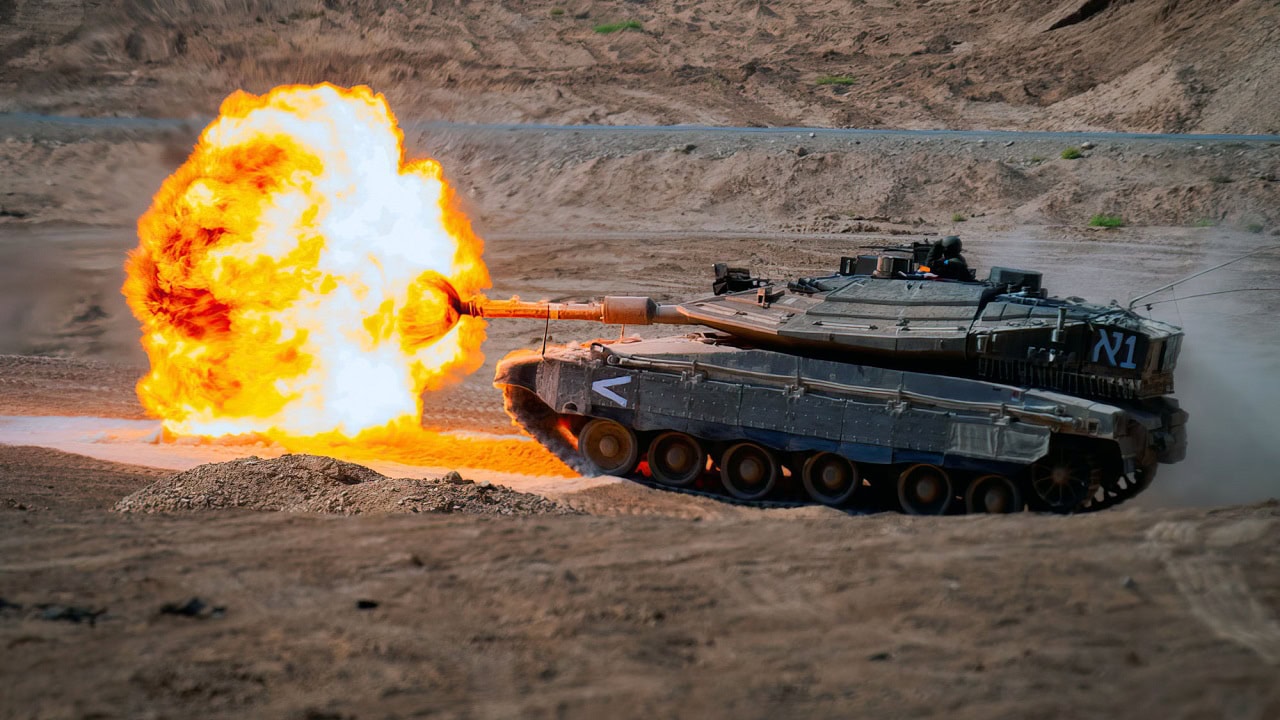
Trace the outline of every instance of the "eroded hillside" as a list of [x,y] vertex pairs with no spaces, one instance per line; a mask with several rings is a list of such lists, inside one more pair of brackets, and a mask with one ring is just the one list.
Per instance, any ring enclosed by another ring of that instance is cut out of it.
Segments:
[[[419,117],[460,120],[624,124],[700,123],[704,124],[1087,129],[1253,133],[1280,132],[1280,7],[1268,0],[781,0],[488,2],[375,0],[116,0],[90,4],[73,0],[0,0],[0,109],[102,115],[186,116],[212,113],[225,93],[238,87],[258,92],[284,82],[368,83],[388,95],[394,106]],[[602,32],[630,20],[637,26]]]

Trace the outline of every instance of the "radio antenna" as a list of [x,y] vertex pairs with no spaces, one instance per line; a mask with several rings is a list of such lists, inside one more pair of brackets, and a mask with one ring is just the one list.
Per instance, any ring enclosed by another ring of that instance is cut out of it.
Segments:
[[1130,311],[1143,299],[1172,288],[1191,280],[1253,256],[1280,248],[1280,244],[1274,244],[1259,248],[1204,270],[1197,272],[1138,296],[1132,299],[1127,306]]
[[1191,299],[1212,296],[1242,292],[1280,292],[1280,287],[1250,287],[1248,288],[1242,288],[1228,289],[1210,292],[1200,293],[1150,302],[1144,303],[1145,307],[1149,309],[1155,305],[1171,302],[1178,302]]

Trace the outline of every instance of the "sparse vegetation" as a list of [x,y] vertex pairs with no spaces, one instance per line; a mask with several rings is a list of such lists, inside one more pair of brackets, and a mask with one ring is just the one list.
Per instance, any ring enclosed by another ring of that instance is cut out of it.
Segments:
[[1213,227],[1217,225],[1217,223],[1214,219],[1210,218],[1201,218],[1193,223],[1193,226],[1198,228]]
[[562,8],[557,8],[550,9],[550,16],[555,17],[560,17],[564,15],[566,11]]
[[598,25],[593,28],[595,33],[604,34],[609,34],[621,31],[632,30],[642,30],[642,24],[638,21],[632,20]]
[[1072,160],[1082,158],[1083,154],[1079,148],[1073,147],[1068,147],[1061,152],[1061,158],[1067,160]]
[[1262,233],[1264,229],[1264,224],[1255,222],[1248,224],[1246,228],[1249,232],[1254,234],[1258,234]]
[[849,75],[825,75],[817,78],[816,84],[820,86],[849,86],[855,84],[856,79]]
[[1227,184],[1233,182],[1233,180],[1231,177],[1224,175],[1214,175],[1209,178],[1209,181],[1214,184]]
[[1041,164],[1045,162],[1046,158],[1039,156],[1033,156],[1030,160],[1031,163],[1036,164]]
[[965,222],[968,218],[963,214],[959,212],[955,212],[952,216],[952,222]]
[[1089,226],[1093,227],[1112,228],[1124,227],[1125,223],[1124,219],[1120,215],[1094,214],[1089,222]]

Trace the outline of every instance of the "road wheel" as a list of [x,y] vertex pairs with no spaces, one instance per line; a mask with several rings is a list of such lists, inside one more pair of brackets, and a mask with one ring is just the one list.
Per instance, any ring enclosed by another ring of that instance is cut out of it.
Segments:
[[625,476],[634,470],[638,462],[639,445],[635,431],[611,420],[601,419],[593,419],[586,424],[579,433],[578,439],[579,453],[603,474]]
[[803,484],[810,498],[825,505],[838,506],[848,502],[861,484],[862,478],[854,464],[844,457],[828,452],[818,452],[806,459],[801,473]]
[[776,454],[772,450],[750,442],[742,442],[730,446],[722,456],[720,464],[721,477],[725,488],[733,497],[743,500],[758,500],[767,496],[774,488],[781,473],[781,466]]
[[904,512],[915,515],[941,515],[946,513],[950,506],[954,495],[953,487],[948,473],[940,467],[927,464],[918,464],[910,467],[898,477],[898,500]]
[[965,494],[966,512],[971,513],[1007,513],[1020,512],[1025,508],[1022,493],[1015,482],[1004,476],[991,474],[979,477],[970,484]]
[[706,468],[707,454],[701,443],[697,438],[681,432],[670,431],[660,434],[651,442],[648,452],[648,463],[652,477],[658,482],[672,487],[686,487],[692,484]]
[[1029,469],[1030,485],[1032,495],[1030,499],[1036,509],[1063,514],[1075,511],[1095,494],[1101,472],[1095,465],[1092,454],[1082,444],[1062,443],[1051,448],[1048,455],[1032,464]]

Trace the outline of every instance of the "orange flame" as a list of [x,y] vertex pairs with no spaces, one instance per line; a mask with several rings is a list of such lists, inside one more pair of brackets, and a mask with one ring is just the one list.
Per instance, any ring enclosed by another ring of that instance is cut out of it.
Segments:
[[481,367],[484,321],[457,314],[458,293],[468,298],[490,285],[482,249],[435,160],[404,160],[403,136],[384,98],[365,87],[347,89],[326,85],[280,87],[261,97],[237,91],[223,102],[219,117],[203,131],[191,157],[166,180],[138,224],[140,246],[129,256],[124,293],[140,323],[152,370],[137,385],[140,402],[174,434],[212,436],[258,432],[289,446],[288,438],[367,438],[372,433],[399,439],[421,416],[421,394]]

